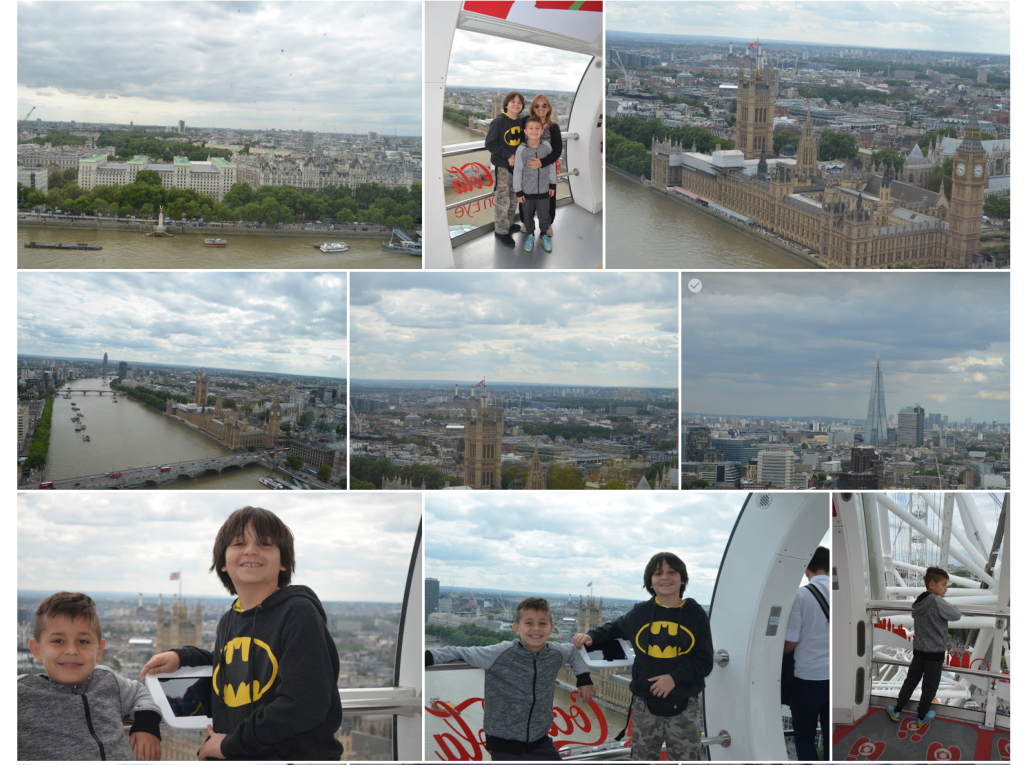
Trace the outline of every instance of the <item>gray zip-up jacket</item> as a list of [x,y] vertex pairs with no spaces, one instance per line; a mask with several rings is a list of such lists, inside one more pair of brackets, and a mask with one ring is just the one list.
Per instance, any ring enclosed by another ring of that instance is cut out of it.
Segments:
[[539,652],[534,652],[517,640],[484,647],[444,647],[427,651],[427,665],[460,659],[485,671],[484,702],[484,729],[490,742],[495,738],[524,743],[534,742],[547,736],[552,724],[555,683],[560,668],[567,662],[577,675],[577,688],[592,684],[588,668],[581,655],[571,644],[549,643]]
[[948,622],[960,620],[962,614],[957,608],[949,604],[946,599],[932,593],[924,592],[916,599],[913,606],[914,632],[913,651],[923,653],[945,653],[948,645]]
[[534,157],[542,159],[550,155],[552,149],[549,143],[541,141],[538,147],[532,148],[525,140],[517,147],[515,163],[513,167],[513,188],[517,196],[521,195],[537,198],[547,198],[549,190],[555,188],[557,184],[556,164],[534,170],[526,166],[526,161]]
[[135,760],[121,722],[127,717],[134,717],[135,723],[129,732],[143,731],[159,737],[160,712],[148,689],[140,682],[123,678],[107,666],[98,665],[88,678],[77,686],[62,685],[42,674],[18,675],[18,728],[17,733],[18,761],[56,760],[106,760],[129,761]]

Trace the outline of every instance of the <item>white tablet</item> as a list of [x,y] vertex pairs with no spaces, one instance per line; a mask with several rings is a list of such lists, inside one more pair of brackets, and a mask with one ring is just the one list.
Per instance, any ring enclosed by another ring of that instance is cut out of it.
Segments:
[[587,645],[584,650],[580,651],[586,664],[594,668],[606,668],[629,667],[634,663],[634,652],[632,647],[626,640],[619,638],[614,640],[595,645]]
[[207,725],[212,723],[211,713],[212,705],[212,665],[193,667],[182,667],[172,673],[154,674],[147,674],[145,682],[160,710],[164,723],[173,728],[205,730]]

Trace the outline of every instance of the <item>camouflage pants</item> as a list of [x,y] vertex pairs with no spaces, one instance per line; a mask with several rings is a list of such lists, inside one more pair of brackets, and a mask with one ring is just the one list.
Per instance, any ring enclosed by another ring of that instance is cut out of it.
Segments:
[[496,179],[494,195],[494,230],[496,234],[508,234],[510,227],[516,216],[518,203],[513,188],[512,169],[499,167],[496,170]]
[[701,742],[701,723],[702,717],[699,697],[690,698],[685,711],[673,717],[659,717],[648,711],[646,703],[643,698],[635,697],[632,708],[631,761],[659,761],[662,743],[666,745],[668,762],[701,760],[702,747]]

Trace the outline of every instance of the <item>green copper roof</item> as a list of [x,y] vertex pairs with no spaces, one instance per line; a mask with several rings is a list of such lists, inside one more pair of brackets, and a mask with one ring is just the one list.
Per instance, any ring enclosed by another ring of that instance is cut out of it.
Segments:
[[174,159],[174,166],[189,166],[190,163],[188,158],[183,156],[175,156]]

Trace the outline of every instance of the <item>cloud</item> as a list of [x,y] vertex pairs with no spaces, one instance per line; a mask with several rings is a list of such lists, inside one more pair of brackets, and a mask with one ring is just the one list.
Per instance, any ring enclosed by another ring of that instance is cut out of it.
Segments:
[[492,275],[488,274],[421,274],[360,274],[352,276],[352,377],[373,379],[444,380],[486,375],[492,381],[676,387],[678,356],[677,277],[673,274],[617,274],[614,280],[599,274]]
[[[979,280],[967,273],[914,273],[880,275],[836,272],[747,274],[735,273],[702,273],[702,292],[682,291],[682,411],[731,415],[864,418],[876,357],[881,359],[887,409],[890,413],[928,398],[941,404],[941,413],[958,422],[968,417],[1009,422],[1009,408],[996,393],[1008,395],[1010,389],[1009,274]],[[978,397],[976,374],[985,374],[984,386],[993,396]]]
[[418,494],[345,495],[337,492],[314,496],[311,492],[209,492],[49,493],[22,494],[18,500],[18,589],[169,592],[178,588],[168,582],[169,572],[181,570],[187,596],[227,595],[219,580],[208,571],[212,546],[218,528],[233,510],[248,505],[261,506],[279,515],[295,535],[296,570],[293,582],[310,586],[322,600],[401,601],[421,512],[421,500]]
[[107,351],[111,359],[335,377],[346,378],[346,273],[232,272],[211,273],[169,272],[69,272],[56,279],[50,274],[22,272],[18,278],[18,353],[43,356],[99,358]]
[[[421,122],[421,4],[416,2],[258,2],[254,3],[204,2],[91,3],[57,2],[18,4],[18,111],[24,114],[38,91],[49,97],[42,119],[168,125],[183,119],[190,125],[254,129],[299,129],[334,132],[394,131],[404,135],[419,135]],[[68,29],[74,29],[74,46],[65,45]]]
[[[702,604],[709,604],[723,553],[746,496],[726,493],[689,494],[672,497],[657,494],[605,497],[596,492],[587,498],[585,512],[579,495],[571,492],[547,492],[542,504],[528,498],[433,494],[425,497],[425,575],[437,578],[444,584],[470,588],[528,592],[581,593],[592,580],[595,596],[643,600],[648,596],[642,588],[644,565],[657,550],[669,549],[684,559],[690,579],[688,593]],[[828,497],[821,497],[821,533],[828,534]]]

